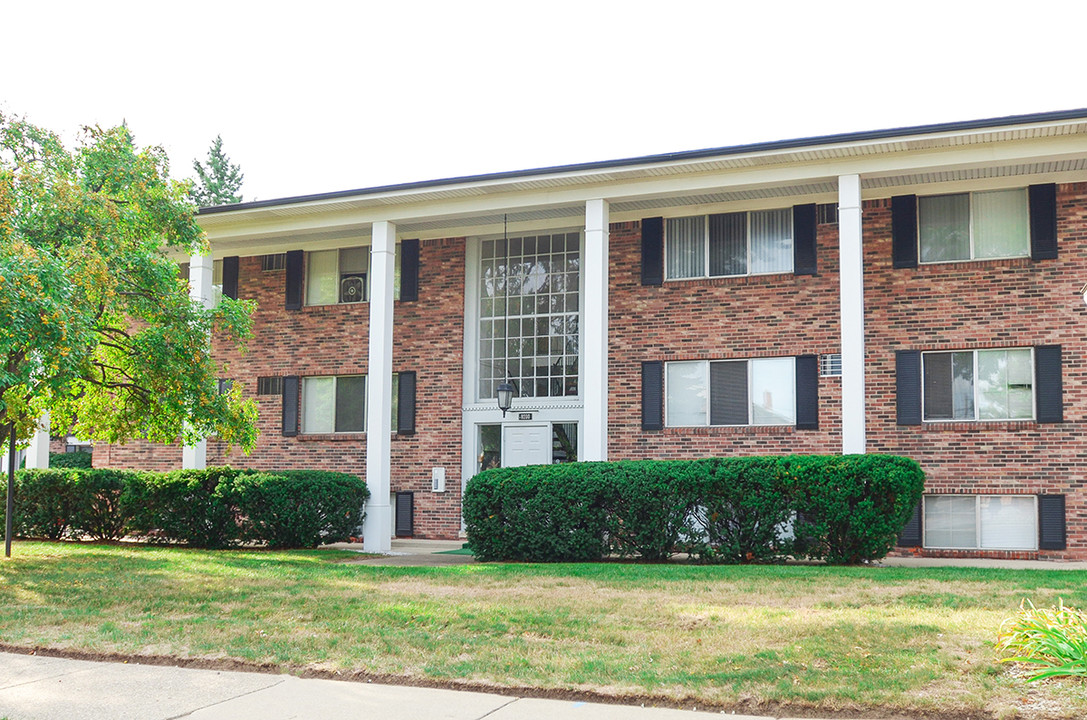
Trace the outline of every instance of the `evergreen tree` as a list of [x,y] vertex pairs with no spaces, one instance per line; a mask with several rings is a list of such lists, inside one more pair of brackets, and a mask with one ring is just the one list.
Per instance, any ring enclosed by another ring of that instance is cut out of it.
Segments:
[[223,152],[221,136],[217,136],[209,149],[207,163],[203,164],[197,160],[193,160],[193,167],[198,176],[190,192],[194,202],[201,207],[238,203],[242,201],[240,191],[244,177],[239,166],[231,163],[229,157]]

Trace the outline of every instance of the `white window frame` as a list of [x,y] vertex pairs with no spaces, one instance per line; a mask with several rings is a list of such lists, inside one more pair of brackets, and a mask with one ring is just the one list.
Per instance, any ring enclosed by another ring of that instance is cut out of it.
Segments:
[[[1038,550],[1039,523],[1038,518],[1038,496],[1033,494],[990,494],[984,493],[974,494],[928,493],[922,496],[922,526],[923,530],[922,545],[926,549],[959,551],[964,550],[991,551],[1027,552]],[[982,534],[981,498],[1007,498],[1031,498],[1033,508],[1032,517],[1034,522],[1033,545],[1028,548],[1000,547],[983,547],[981,542]],[[932,545],[928,544],[928,532],[927,509],[925,505],[930,497],[972,498],[974,502],[975,522],[974,520],[975,536],[974,546],[969,547],[958,546],[954,547]]]
[[[936,265],[969,262],[1013,259],[1030,257],[1031,253],[1030,244],[1030,200],[1026,187],[1011,187],[1007,188],[994,188],[989,190],[967,191],[918,196],[918,204],[916,209],[917,235],[917,260],[920,265]],[[1008,191],[1019,190],[1023,191],[1026,203],[1027,221],[1027,238],[1026,249],[1024,253],[1015,255],[978,257],[976,252],[974,227],[975,223],[974,196],[979,193]],[[960,259],[946,260],[933,260],[927,261],[922,259],[921,233],[922,229],[920,200],[924,198],[951,197],[951,196],[968,195],[969,257]]]
[[[348,373],[340,375],[322,375],[302,376],[300,391],[300,427],[302,435],[326,435],[330,434],[343,435],[360,435],[367,432],[368,422],[368,407],[370,392],[368,373]],[[364,377],[363,404],[363,430],[341,431],[335,431],[336,419],[335,415],[336,393],[339,378],[345,377]],[[333,404],[332,431],[324,432],[314,432],[306,430],[305,404],[305,388],[307,380],[328,379],[333,379]],[[398,373],[393,373],[392,384],[392,423],[391,428],[392,434],[396,434],[398,426]]]
[[[1010,347],[1006,348],[989,348],[922,351],[921,378],[921,416],[923,422],[936,424],[962,422],[979,423],[1034,421],[1037,417],[1037,374],[1035,353],[1033,347]],[[1032,411],[1030,417],[989,418],[985,419],[979,417],[978,387],[977,383],[978,373],[978,354],[982,352],[1021,351],[1030,350],[1031,376],[1031,405]],[[973,373],[973,400],[974,418],[926,419],[926,394],[924,390],[925,366],[925,357],[929,355],[958,353],[967,352],[972,353]]]
[[[663,415],[666,427],[684,428],[705,427],[795,427],[797,414],[795,384],[796,380],[796,360],[794,356],[775,356],[773,357],[743,358],[730,358],[713,360],[677,361],[666,361],[664,371],[663,396],[665,400]],[[793,423],[768,423],[753,424],[752,419],[752,362],[763,360],[778,360],[787,359],[792,360],[794,392],[793,397]],[[705,373],[707,398],[704,423],[697,425],[672,425],[667,422],[668,414],[667,402],[668,394],[668,379],[669,375],[667,366],[673,364],[687,364],[696,362],[706,365]],[[710,394],[710,364],[719,362],[744,362],[747,376],[747,386],[748,396],[746,405],[748,420],[746,424],[714,425],[710,423],[712,415],[712,398]]]
[[745,213],[745,241],[746,265],[750,268],[751,250],[751,214],[755,212],[789,211],[790,234],[794,247],[794,253],[790,260],[790,267],[786,269],[755,273],[751,272],[732,274],[714,275],[710,274],[710,235],[709,222],[710,214],[702,215],[703,223],[702,241],[703,249],[703,275],[671,278],[668,264],[668,254],[667,249],[669,241],[667,229],[669,219],[677,219],[687,217],[699,217],[695,215],[674,216],[664,219],[665,234],[664,241],[664,282],[678,282],[703,279],[791,274],[795,271],[795,226],[791,207],[787,208],[776,207],[756,210],[736,211]]
[[[305,300],[304,307],[327,307],[337,305],[362,305],[369,302],[372,284],[372,260],[371,245],[363,244],[318,250],[306,251],[305,258],[303,286]],[[314,253],[331,252],[336,252],[336,267],[335,274],[338,278],[341,274],[340,265],[340,254],[342,250],[365,249],[367,254],[367,259],[365,297],[361,300],[349,303],[341,302],[337,292],[337,301],[333,303],[324,303],[310,302],[310,258]],[[394,260],[394,300],[398,301],[400,297],[401,273],[400,260],[401,256],[399,240],[395,243]]]

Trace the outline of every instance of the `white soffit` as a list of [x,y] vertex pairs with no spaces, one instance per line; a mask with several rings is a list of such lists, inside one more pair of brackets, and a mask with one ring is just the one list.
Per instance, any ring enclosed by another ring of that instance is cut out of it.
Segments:
[[[214,237],[215,229],[278,222],[339,213],[347,214],[393,206],[401,208],[505,194],[558,191],[564,189],[682,176],[692,176],[788,165],[807,165],[874,156],[949,150],[973,146],[1087,134],[1087,121],[1073,120],[992,130],[973,130],[773,150],[763,150],[686,160],[659,160],[642,165],[562,170],[547,174],[492,178],[466,178],[464,182],[409,188],[367,191],[324,199],[317,197],[292,203],[200,215],[200,223]],[[810,182],[781,187],[751,188],[656,196],[626,200],[616,196],[611,206],[614,212],[631,212],[671,206],[700,205],[796,195],[834,193],[823,178]],[[1008,176],[1084,170],[1084,161],[1076,159],[992,168],[959,169],[864,178],[864,189]],[[421,231],[502,222],[502,214],[478,209],[461,217],[449,216],[399,220],[398,227],[406,231]],[[516,222],[582,216],[583,204],[567,205],[560,201],[557,208],[518,211]]]
[[869,189],[890,188],[911,185],[919,185],[1032,175],[1043,175],[1087,170],[1087,158],[999,167],[968,168],[936,172],[921,173],[882,177],[862,177],[862,188]]

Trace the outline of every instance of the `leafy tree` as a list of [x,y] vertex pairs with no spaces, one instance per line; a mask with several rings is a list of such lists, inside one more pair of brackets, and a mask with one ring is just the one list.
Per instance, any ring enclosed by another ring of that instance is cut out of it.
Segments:
[[238,203],[242,201],[242,197],[239,193],[244,177],[239,166],[231,163],[229,157],[223,152],[221,136],[217,136],[210,146],[206,165],[194,159],[193,166],[197,179],[191,191],[193,202],[202,207]]
[[250,449],[256,440],[254,404],[241,398],[240,389],[219,395],[217,379],[223,373],[211,357],[209,335],[243,347],[251,328],[252,303],[225,298],[212,310],[189,298],[187,279],[179,277],[178,259],[205,248],[184,183],[169,180],[167,157],[161,147],[137,148],[127,128],[85,128],[74,150],[66,149],[56,136],[21,119],[0,114],[0,430],[8,431],[14,422],[19,438],[30,438],[34,419],[48,409],[55,427],[71,427],[78,436],[117,443],[131,438],[190,443],[216,432],[226,442]]

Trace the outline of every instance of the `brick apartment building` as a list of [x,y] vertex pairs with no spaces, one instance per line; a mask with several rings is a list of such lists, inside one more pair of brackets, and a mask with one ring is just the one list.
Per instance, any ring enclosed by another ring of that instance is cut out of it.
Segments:
[[[95,447],[96,466],[168,468],[220,464],[261,468],[319,467],[361,474],[373,489],[366,527],[367,545],[382,550],[394,532],[429,538],[458,537],[462,488],[481,467],[586,460],[795,453],[893,453],[915,458],[927,472],[926,499],[901,541],[926,554],[1087,559],[1087,358],[1087,308],[1080,290],[1087,280],[1087,110],[784,141],[203,208],[198,218],[211,240],[211,256],[191,258],[193,294],[212,302],[213,289],[257,302],[253,338],[245,355],[221,350],[231,379],[259,402],[261,437],[251,456],[226,451],[215,442],[186,449],[137,444]],[[495,388],[506,381],[518,390],[509,413],[499,410]]]

